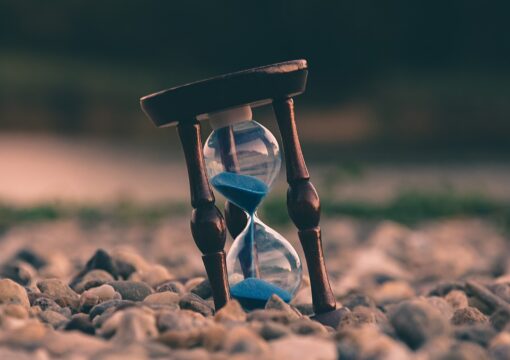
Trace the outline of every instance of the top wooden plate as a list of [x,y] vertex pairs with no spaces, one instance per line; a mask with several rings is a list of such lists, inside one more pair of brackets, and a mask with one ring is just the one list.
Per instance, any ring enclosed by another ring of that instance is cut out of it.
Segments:
[[200,118],[206,114],[248,104],[254,106],[270,103],[273,99],[291,97],[305,92],[308,68],[306,60],[293,60],[227,74],[165,90],[145,96],[140,99],[141,106],[144,111],[158,127],[175,125],[182,121],[192,121],[196,118]]

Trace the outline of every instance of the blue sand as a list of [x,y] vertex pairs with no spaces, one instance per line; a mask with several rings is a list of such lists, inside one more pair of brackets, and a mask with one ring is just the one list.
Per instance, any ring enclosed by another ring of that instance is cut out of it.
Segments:
[[293,296],[288,292],[266,281],[255,278],[248,278],[231,287],[231,294],[235,299],[239,300],[242,305],[248,305],[248,307],[257,307],[264,306],[267,301],[274,294],[278,295],[283,300],[289,303]]
[[252,176],[244,175],[228,172],[223,172],[211,178],[211,184],[222,194],[229,200],[243,209],[251,215],[253,214],[262,200],[268,192],[268,186],[263,182]]
[[257,257],[254,239],[254,222],[253,215],[262,200],[268,192],[268,186],[263,182],[252,176],[244,175],[228,172],[223,172],[211,178],[211,184],[230,201],[245,210],[249,214],[248,229],[245,235],[245,240],[243,248],[239,251],[239,259],[242,271],[245,278],[252,278],[258,276],[258,270]]

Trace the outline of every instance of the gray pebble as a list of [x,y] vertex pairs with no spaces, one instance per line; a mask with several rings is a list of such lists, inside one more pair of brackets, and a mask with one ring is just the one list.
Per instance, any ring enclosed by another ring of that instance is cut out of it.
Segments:
[[248,329],[243,327],[239,327],[234,330],[227,333],[223,346],[225,351],[230,354],[261,354],[268,350],[268,347],[265,341],[252,331]]
[[212,295],[212,289],[210,285],[210,283],[208,279],[206,279],[191,289],[190,292],[195,294],[202,298],[203,299],[207,299],[211,297]]
[[64,329],[68,331],[71,331],[76,330],[86,334],[93,335],[95,334],[95,329],[87,314],[81,313],[73,315],[72,319],[67,323]]
[[310,316],[314,314],[313,304],[309,303],[303,303],[299,304],[294,304],[294,307],[303,315]]
[[329,333],[324,326],[318,322],[303,318],[292,322],[289,327],[292,332],[299,335],[323,335]]
[[454,343],[447,353],[440,356],[438,360],[488,360],[489,358],[487,352],[482,347],[477,344],[468,342],[463,342],[459,343]]
[[180,311],[171,311],[162,313],[157,316],[157,326],[160,332],[171,331],[186,331],[201,328],[211,323],[199,313],[187,310],[182,310]]
[[177,281],[173,280],[164,283],[158,286],[156,289],[157,292],[163,292],[168,291],[176,293],[180,295],[184,294],[185,292],[185,288],[183,284]]
[[29,285],[36,275],[36,270],[30,264],[23,261],[18,260],[14,260],[5,264],[0,270],[0,277],[7,278],[11,279],[19,284],[24,286]]
[[376,305],[374,300],[370,297],[364,294],[358,293],[350,293],[340,299],[340,301],[344,307],[346,307],[352,310],[358,306],[371,307],[375,307]]
[[267,321],[277,322],[283,324],[287,324],[296,319],[294,314],[290,314],[286,311],[270,309],[268,310],[262,309],[258,309],[252,311],[248,314],[247,319],[249,322],[254,321],[266,322]]
[[194,311],[199,313],[205,316],[213,316],[213,310],[211,306],[205,300],[198,296],[192,293],[187,293],[189,294],[184,295],[179,302],[180,309],[186,309]]
[[97,316],[101,315],[105,311],[110,308],[120,309],[121,308],[125,308],[130,306],[134,306],[136,304],[132,301],[128,300],[109,300],[111,301],[106,301],[98,304],[93,307],[90,311],[89,314],[89,318],[92,320]]
[[122,299],[127,300],[138,301],[142,301],[149,295],[153,293],[153,291],[151,287],[145,283],[141,282],[133,281],[114,281],[107,284],[111,285],[120,295],[121,293]]
[[390,321],[394,328],[398,337],[404,341],[410,348],[417,349],[431,339],[437,336],[442,336],[449,331],[447,320],[443,318],[440,312],[424,301],[416,300],[412,300],[403,302],[397,305],[390,316]]
[[496,311],[490,316],[490,322],[495,329],[499,331],[502,331],[507,325],[510,321],[510,315],[507,311],[503,309],[500,309]]
[[114,281],[113,275],[104,270],[96,269],[88,272],[84,275],[78,283],[77,282],[73,289],[78,293],[81,293],[93,287],[95,287]]

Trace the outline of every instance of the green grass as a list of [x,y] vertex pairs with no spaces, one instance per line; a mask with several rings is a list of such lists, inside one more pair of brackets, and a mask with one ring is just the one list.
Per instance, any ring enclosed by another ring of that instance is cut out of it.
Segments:
[[[357,219],[372,220],[391,220],[410,225],[429,220],[456,217],[473,217],[485,219],[500,224],[505,230],[510,230],[510,202],[497,201],[480,195],[470,194],[457,194],[453,192],[444,191],[435,193],[415,192],[404,192],[389,202],[381,204],[357,201],[329,201],[327,196],[322,199],[322,213],[323,217],[349,216]],[[30,207],[22,207],[5,204],[0,204],[0,230],[4,230],[12,226],[35,222],[52,221],[60,219],[77,219],[86,224],[91,224],[106,221],[118,224],[138,223],[153,224],[175,216],[189,216],[192,208],[186,203],[171,203],[147,205],[142,205],[127,201],[123,201],[110,206],[90,206],[63,204],[59,203],[46,204]],[[284,197],[271,197],[262,204],[261,215],[265,221],[273,226],[283,226],[289,224],[290,220],[288,216]]]

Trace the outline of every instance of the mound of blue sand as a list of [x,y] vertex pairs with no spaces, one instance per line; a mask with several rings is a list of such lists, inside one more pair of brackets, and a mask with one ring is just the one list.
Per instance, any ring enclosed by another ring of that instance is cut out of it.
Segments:
[[230,201],[248,212],[250,215],[253,214],[262,200],[268,192],[268,188],[266,184],[253,176],[244,175],[227,172],[223,172],[211,178],[211,184],[223,195]]
[[266,281],[255,278],[247,278],[231,287],[231,295],[240,302],[242,306],[248,309],[263,308],[270,297],[274,294],[278,295],[283,300],[289,303],[293,296],[288,292]]

